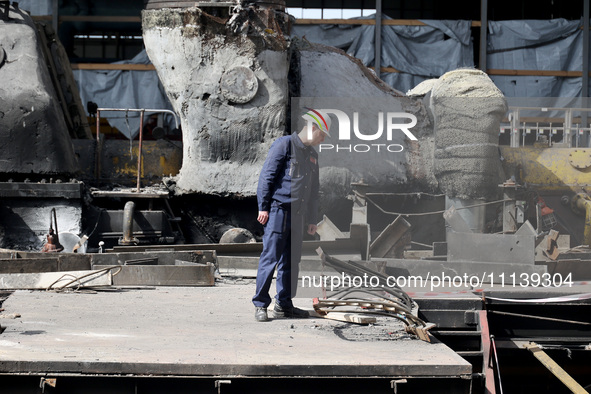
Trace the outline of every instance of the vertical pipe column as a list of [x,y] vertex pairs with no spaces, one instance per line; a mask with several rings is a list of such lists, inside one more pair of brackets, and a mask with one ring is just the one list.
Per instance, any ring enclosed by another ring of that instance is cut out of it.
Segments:
[[516,193],[517,185],[508,183],[502,185],[504,194],[503,199],[504,199],[503,206],[503,234],[511,233],[515,233],[518,228],[516,209]]
[[488,0],[481,0],[481,17],[480,40],[479,67],[483,72],[487,73],[487,43],[488,21]]
[[[519,109],[515,109],[511,114],[512,115],[511,122],[510,146],[517,149],[520,145],[520,113]],[[522,131],[525,133],[525,130]]]
[[141,109],[140,114],[140,121],[139,138],[138,159],[137,180],[137,190],[138,194],[140,192],[141,184],[141,172],[142,154],[143,132],[143,122],[145,109]]
[[95,179],[98,181],[100,177],[100,158],[101,154],[100,143],[100,111],[101,110],[97,109],[96,116],[96,135],[95,158]]
[[374,67],[377,77],[380,78],[381,74],[381,41],[382,19],[382,0],[376,0],[375,28],[375,46]]
[[53,8],[52,17],[52,26],[55,33],[56,37],[58,36],[59,20],[59,0],[53,0],[53,5],[52,3]]
[[572,109],[567,109],[565,112],[565,118],[563,126],[564,133],[564,137],[563,139],[566,143],[568,148],[572,147],[572,137],[573,133],[572,124],[572,119],[573,115],[572,113]]
[[[582,84],[581,95],[584,101],[582,106],[585,108],[589,105],[587,97],[589,97],[588,84],[589,86],[589,37],[590,33],[589,31],[590,25],[589,21],[590,15],[590,0],[584,0],[583,15],[583,45]],[[581,112],[581,128],[584,129],[588,127],[588,112]],[[581,140],[581,146],[589,146],[589,142],[591,138],[591,132],[589,132],[584,134],[583,142]]]
[[133,201],[129,201],[124,205],[123,219],[122,232],[123,236],[119,239],[118,243],[125,246],[130,245],[137,245],[138,241],[133,235],[133,223],[135,208],[135,204]]
[[589,31],[590,25],[589,21],[590,13],[589,5],[590,0],[584,0],[583,19],[583,47],[582,82],[582,97],[588,97],[589,70]]

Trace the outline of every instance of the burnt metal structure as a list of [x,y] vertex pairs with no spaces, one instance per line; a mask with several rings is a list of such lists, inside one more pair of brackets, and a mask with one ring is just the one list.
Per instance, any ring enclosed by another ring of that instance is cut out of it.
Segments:
[[[326,391],[322,385],[327,383],[340,391],[434,392],[459,393],[492,391],[496,375],[498,388],[502,385],[506,392],[520,392],[531,387],[535,377],[534,389],[538,391],[550,388],[552,392],[559,392],[565,388],[530,357],[531,342],[535,342],[553,356],[582,385],[588,385],[589,367],[589,301],[582,299],[575,302],[566,298],[557,302],[546,302],[547,292],[527,295],[538,298],[534,305],[526,301],[508,302],[507,298],[523,298],[523,293],[519,292],[515,295],[486,291],[484,296],[469,294],[464,297],[413,297],[421,307],[418,319],[437,323],[437,329],[430,332],[473,365],[472,375],[464,372],[435,375],[436,368],[393,374],[382,365],[339,371],[340,375],[332,371],[332,365],[314,369],[301,367],[285,372],[289,365],[280,365],[278,373],[270,368],[250,374],[252,370],[221,374],[214,368],[203,374],[194,373],[204,365],[174,369],[174,365],[162,364],[157,367],[147,364],[128,365],[108,365],[99,361],[88,365],[76,360],[70,363],[63,361],[48,366],[19,361],[6,368],[3,382],[6,389],[17,392],[40,386],[43,391],[51,391],[59,380],[59,392],[75,392],[91,384],[98,392],[159,392],[188,392],[198,390],[216,392],[252,391],[262,386],[269,390],[283,391]],[[133,232],[133,209],[126,209],[118,226],[100,226],[99,234],[113,243],[122,234],[125,242],[133,243],[134,234],[144,242],[173,243],[177,236],[168,224],[176,219],[161,212],[139,213],[135,217],[144,221],[140,231]],[[213,8],[234,7],[238,2],[193,2],[149,1],[149,7],[202,5]],[[381,0],[377,0],[376,66],[380,69],[380,44]],[[26,185],[21,188],[1,190],[15,197],[20,197],[33,189]],[[116,223],[121,212],[103,211],[103,220]],[[260,7],[280,8],[284,6],[280,1],[257,2]],[[137,194],[140,190],[142,134],[138,157]],[[481,0],[481,21],[487,21],[488,1]],[[480,67],[486,69],[486,48],[482,45]],[[249,100],[249,91],[235,95],[233,101]],[[584,55],[583,64],[584,80],[588,71],[588,56]],[[584,40],[588,45],[589,29],[587,16]],[[589,16],[589,0],[584,0],[584,15]],[[47,371],[57,366],[63,368],[50,376]],[[481,30],[481,42],[486,42],[486,27]],[[256,254],[259,245],[243,249]],[[3,49],[0,53],[0,68],[5,58]],[[369,257],[368,247],[369,243],[365,242],[365,258]],[[58,12],[54,12],[54,24],[57,29]],[[32,331],[25,331],[22,335],[40,335]],[[523,370],[530,379],[523,384]],[[226,90],[224,94],[231,98],[234,92]],[[369,228],[365,225],[365,232],[369,237]],[[571,295],[565,291],[561,296]],[[99,142],[97,131],[97,150]],[[366,305],[379,306],[375,303]]]

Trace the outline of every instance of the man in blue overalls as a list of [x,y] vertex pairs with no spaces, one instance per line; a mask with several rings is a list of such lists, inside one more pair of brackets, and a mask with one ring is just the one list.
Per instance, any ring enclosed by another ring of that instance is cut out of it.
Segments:
[[273,314],[275,318],[291,317],[296,318],[305,318],[309,316],[308,312],[293,306],[292,300],[296,291],[304,227],[310,235],[315,235],[318,218],[319,179],[318,154],[313,148],[324,141],[325,136],[329,136],[330,117],[318,110],[309,109],[308,113],[303,116],[307,123],[300,132],[279,138],[272,144],[260,175],[257,192],[258,210],[258,221],[265,226],[263,241],[263,251],[260,258],[257,275],[255,295],[252,300],[255,307],[255,320],[260,321],[268,321],[267,307],[272,303],[269,292],[275,268],[277,267],[277,275],[276,282],[277,292]]

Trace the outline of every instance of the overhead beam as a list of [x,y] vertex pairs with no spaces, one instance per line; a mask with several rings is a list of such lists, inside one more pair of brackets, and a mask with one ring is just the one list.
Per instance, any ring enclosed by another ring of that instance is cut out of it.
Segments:
[[54,23],[73,22],[90,22],[113,23],[141,23],[141,16],[116,16],[94,15],[59,15],[55,4],[59,3],[59,0],[54,0],[53,15],[36,15],[32,16],[32,19],[38,21],[46,21],[50,20]]
[[[376,25],[376,19],[296,19],[295,24],[300,25],[334,24],[349,25]],[[382,19],[380,23],[385,26],[425,26],[428,25],[419,20],[413,19]],[[480,27],[481,23],[480,21],[471,21],[471,27]]]
[[[137,16],[114,16],[92,15],[58,15],[56,20],[60,23],[67,22],[91,22],[114,23],[141,23],[141,17]],[[338,24],[343,25],[376,25],[375,19],[344,19],[336,18],[326,19],[303,18],[295,20],[295,24],[300,25]],[[416,19],[382,19],[381,24],[385,26],[425,26],[428,24]],[[33,15],[32,19],[38,21],[52,21],[56,17],[53,15]],[[481,21],[471,21],[471,27],[481,27]]]
[[[552,70],[524,70],[502,69],[489,69],[485,71],[490,75],[495,75],[518,76],[547,76],[570,77],[580,77],[584,74],[580,71],[574,71]],[[587,71],[587,76],[589,73]]]
[[94,63],[71,63],[72,70],[112,70],[135,71],[152,71],[156,68],[151,64],[126,64]]
[[[488,69],[486,74],[493,75],[520,76],[551,76],[571,78],[574,77],[581,77],[583,72],[579,71],[574,71],[552,70],[525,70],[503,69]],[[382,67],[380,72],[396,73],[400,71],[392,67]],[[591,71],[587,74],[591,75]]]

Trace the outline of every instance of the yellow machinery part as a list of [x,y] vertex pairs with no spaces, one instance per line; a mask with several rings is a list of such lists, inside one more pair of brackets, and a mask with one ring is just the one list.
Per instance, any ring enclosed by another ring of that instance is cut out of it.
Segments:
[[556,192],[581,191],[587,187],[591,187],[591,149],[577,148],[549,148],[527,147],[512,148],[507,146],[501,146],[500,150],[503,158],[502,162],[506,177],[514,175],[518,183],[525,184],[530,188],[540,191]]
[[584,216],[585,216],[584,239],[584,245],[591,245],[591,198],[585,193],[579,193],[571,200],[571,207],[573,211]]

